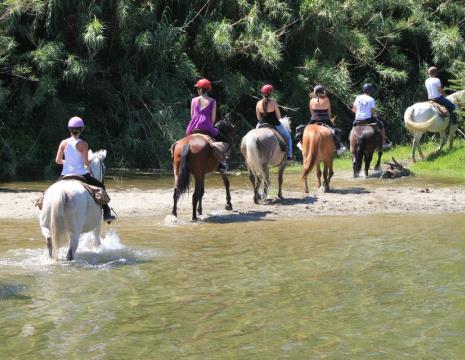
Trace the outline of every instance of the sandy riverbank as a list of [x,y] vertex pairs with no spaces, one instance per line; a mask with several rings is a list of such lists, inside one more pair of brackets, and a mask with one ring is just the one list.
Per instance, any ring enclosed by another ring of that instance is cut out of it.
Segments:
[[[297,189],[283,192],[285,200],[277,200],[274,190],[266,203],[257,205],[252,202],[252,191],[248,188],[236,189],[231,192],[234,211],[230,212],[224,210],[225,192],[220,188],[207,188],[204,198],[204,219],[214,221],[233,221],[242,217],[275,219],[275,218],[319,216],[324,215],[358,215],[378,213],[436,213],[465,212],[465,192],[463,186],[433,187],[392,186],[389,181],[380,182],[378,186],[367,186],[362,182],[354,181],[353,186],[336,188],[329,193],[322,193],[312,187],[308,195]],[[172,205],[172,191],[168,189],[143,189],[113,190],[109,189],[112,200],[111,204],[116,210],[119,217],[131,217],[144,216],[160,218],[170,214]],[[33,201],[39,196],[40,192],[9,189],[0,189],[0,200],[3,205],[0,209],[0,219],[38,218],[40,212],[33,205]],[[182,198],[179,204],[179,217],[189,221],[191,214],[191,193]]]

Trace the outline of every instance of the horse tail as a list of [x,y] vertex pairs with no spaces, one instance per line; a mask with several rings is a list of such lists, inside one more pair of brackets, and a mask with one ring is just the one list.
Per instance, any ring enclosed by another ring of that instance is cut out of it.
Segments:
[[178,194],[180,195],[184,193],[189,190],[190,178],[190,172],[189,159],[191,151],[189,143],[183,146],[182,150],[179,170],[179,174],[176,185],[176,189]]
[[247,152],[246,164],[249,171],[255,175],[258,179],[265,180],[266,176],[262,163],[258,146],[258,140],[255,131],[252,131],[245,136],[245,144]]
[[310,142],[308,152],[306,155],[305,165],[303,170],[302,179],[306,177],[312,170],[315,166],[319,160],[319,154],[320,146],[322,138],[321,134],[317,131],[315,131],[310,134],[308,142]]
[[413,105],[409,107],[405,110],[404,117],[404,121],[407,128],[409,130],[413,133],[414,132],[423,132],[427,131],[427,129],[431,127],[431,126],[437,118],[439,116],[435,115],[425,121],[421,122],[414,122],[413,119],[414,107]]
[[52,255],[53,259],[57,260],[58,256],[59,248],[66,244],[67,237],[67,233],[65,228],[64,217],[64,208],[66,201],[67,197],[64,189],[58,189],[57,191],[51,194],[51,198],[50,227],[50,231],[52,246]]

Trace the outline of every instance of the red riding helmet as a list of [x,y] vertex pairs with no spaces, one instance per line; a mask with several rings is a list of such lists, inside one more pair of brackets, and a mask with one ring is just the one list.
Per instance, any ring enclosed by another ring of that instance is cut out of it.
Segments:
[[208,79],[205,78],[199,79],[195,85],[196,88],[201,88],[207,91],[210,91],[211,89],[211,83]]
[[263,86],[260,91],[262,92],[260,93],[267,95],[271,95],[271,94],[273,90],[273,86],[269,84],[267,84]]

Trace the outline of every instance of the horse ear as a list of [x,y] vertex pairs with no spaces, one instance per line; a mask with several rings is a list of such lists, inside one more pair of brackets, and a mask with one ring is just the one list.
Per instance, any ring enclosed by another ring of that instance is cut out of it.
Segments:
[[88,152],[88,156],[89,160],[92,160],[93,156],[93,153],[91,149],[89,149]]
[[107,159],[106,158],[107,154],[107,150],[105,149],[104,149],[100,151],[101,155],[101,160]]

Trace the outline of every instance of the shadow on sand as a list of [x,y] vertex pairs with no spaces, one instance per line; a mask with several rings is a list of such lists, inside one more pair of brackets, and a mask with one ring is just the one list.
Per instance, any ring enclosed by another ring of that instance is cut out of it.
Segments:
[[304,196],[306,197],[298,198],[287,198],[281,199],[277,198],[273,199],[269,199],[267,200],[267,204],[274,205],[276,204],[281,205],[288,205],[309,204],[313,204],[317,201],[317,197],[308,196]]
[[351,188],[337,189],[331,189],[330,193],[343,194],[341,195],[350,194],[368,194],[372,192],[362,187],[349,187]]
[[[237,223],[257,221],[265,220],[265,217],[269,214],[273,214],[273,211],[249,211],[245,212],[235,212],[224,215],[225,214],[217,215],[213,215],[206,218],[202,221],[209,223]],[[266,219],[267,221],[271,221],[271,219]]]

